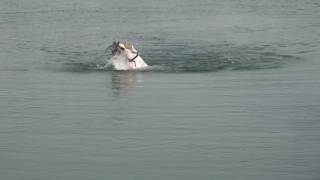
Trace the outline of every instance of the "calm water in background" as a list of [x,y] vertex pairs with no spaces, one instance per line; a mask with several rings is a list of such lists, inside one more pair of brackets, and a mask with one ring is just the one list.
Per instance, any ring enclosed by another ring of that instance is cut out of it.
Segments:
[[[0,8],[0,179],[184,179],[266,179],[320,179],[320,78],[320,3],[316,0],[296,1],[292,0],[266,1],[245,0],[241,1],[222,0],[214,1],[173,0],[169,1],[125,0],[109,1],[95,0],[91,1],[33,0],[1,0]],[[130,40],[135,44],[146,61],[155,68],[147,72],[116,72],[109,68],[101,69],[109,57],[103,50],[115,40]]]

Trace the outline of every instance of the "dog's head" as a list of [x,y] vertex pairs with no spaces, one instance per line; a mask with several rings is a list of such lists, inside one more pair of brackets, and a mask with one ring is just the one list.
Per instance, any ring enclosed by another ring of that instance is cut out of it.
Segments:
[[111,46],[112,55],[123,55],[127,57],[127,58],[131,58],[131,57],[136,55],[137,53],[137,51],[132,44],[128,42],[122,43],[118,42],[114,42]]

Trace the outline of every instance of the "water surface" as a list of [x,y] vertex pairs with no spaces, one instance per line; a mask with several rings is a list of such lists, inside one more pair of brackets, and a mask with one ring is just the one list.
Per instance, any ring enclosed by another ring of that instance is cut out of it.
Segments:
[[[320,107],[320,55],[320,4],[317,0],[297,1],[286,0],[274,1],[243,0],[235,2],[230,0],[208,1],[177,0],[171,1],[154,1],[140,0],[133,2],[127,0],[107,1],[95,0],[91,1],[5,0],[0,3],[0,179],[7,179],[209,179],[300,179],[319,179],[320,155],[319,149]],[[145,60],[155,68],[144,72],[118,72],[108,68],[101,68],[110,56],[104,52],[106,47],[116,40],[133,42]]]

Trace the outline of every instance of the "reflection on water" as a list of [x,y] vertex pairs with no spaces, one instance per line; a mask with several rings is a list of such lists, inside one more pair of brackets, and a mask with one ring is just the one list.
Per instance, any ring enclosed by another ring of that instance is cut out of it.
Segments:
[[113,71],[112,74],[112,86],[113,92],[117,95],[124,93],[126,94],[130,92],[136,88],[138,84],[138,82],[141,82],[143,78],[143,74],[138,72],[132,71]]
[[143,81],[143,75],[145,75],[141,72],[133,71],[112,71],[111,79],[113,99],[110,105],[112,109],[112,111],[108,112],[111,114],[109,114],[116,123],[118,123],[122,121],[126,121],[132,118],[132,113],[135,113],[136,104],[134,100],[136,96],[138,88],[142,85]]

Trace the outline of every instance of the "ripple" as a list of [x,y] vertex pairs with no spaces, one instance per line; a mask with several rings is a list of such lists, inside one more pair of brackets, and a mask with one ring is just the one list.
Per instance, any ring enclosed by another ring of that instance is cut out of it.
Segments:
[[[275,44],[249,45],[237,45],[225,42],[221,44],[201,45],[180,44],[164,43],[158,42],[150,47],[143,48],[141,53],[146,62],[153,67],[146,70],[147,71],[152,71],[173,73],[186,72],[214,72],[224,70],[253,70],[279,68],[293,61],[299,60],[301,58],[291,55],[282,53],[278,50],[279,46]],[[106,53],[102,50],[80,51],[75,49],[61,48],[57,49],[51,48],[42,48],[41,50],[47,54],[50,60],[49,61],[57,65],[58,69],[66,71],[78,72],[99,71],[108,71],[113,69],[108,66],[105,66],[110,58],[110,54],[104,54]]]

